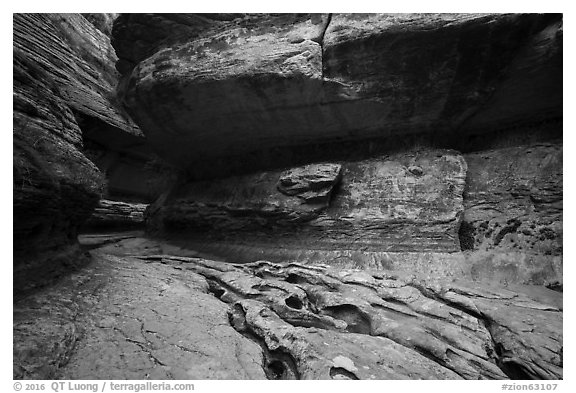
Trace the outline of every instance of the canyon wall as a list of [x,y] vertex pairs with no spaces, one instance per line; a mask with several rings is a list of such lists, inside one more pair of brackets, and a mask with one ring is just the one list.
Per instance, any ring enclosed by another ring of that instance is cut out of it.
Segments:
[[282,172],[264,172],[219,180],[193,182],[180,187],[167,199],[152,207],[149,212],[149,225],[159,221],[165,231],[172,232],[194,231],[198,233],[213,230],[221,237],[238,238],[249,232],[251,240],[291,244],[295,247],[325,249],[348,245],[374,251],[460,251],[458,229],[463,209],[462,195],[466,176],[466,163],[460,153],[447,150],[427,150],[408,154],[398,154],[361,161],[310,165]]
[[[152,154],[145,144],[144,135],[121,107],[115,97],[115,87],[119,77],[114,65],[117,59],[109,38],[80,14],[14,14],[13,68],[14,74],[13,154],[14,242],[14,289],[21,290],[36,285],[36,281],[43,281],[81,263],[83,259],[78,247],[76,237],[77,230],[93,211],[102,195],[118,195],[118,186],[126,187],[124,179],[110,177],[110,168],[139,173],[141,180],[153,177],[153,172],[146,174],[141,170],[143,159],[150,160]],[[141,157],[137,165],[123,165],[126,157]],[[102,156],[114,157],[105,166],[102,160],[94,159],[96,150]],[[142,198],[149,192],[141,187],[130,191]]]
[[128,111],[143,129],[159,155],[176,165],[186,168],[195,177],[225,176],[233,172],[259,170],[265,164],[291,166],[297,161],[311,161],[311,151],[299,153],[301,146],[359,141],[371,138],[396,140],[410,138],[431,140],[446,147],[458,147],[477,135],[487,136],[500,130],[528,128],[543,122],[561,121],[562,20],[560,15],[391,14],[371,15],[260,15],[239,16],[231,21],[212,20],[199,16],[123,15],[114,23],[113,40],[119,58],[118,67],[123,76],[120,92]]
[[563,379],[563,265],[562,14],[121,14],[14,14],[14,258],[13,371],[15,379]]
[[[117,66],[122,75],[118,93],[126,109],[144,130],[158,155],[186,173],[147,210],[149,233],[198,241],[212,250],[232,247],[235,258],[302,258],[303,250],[326,263],[373,267],[376,258],[399,266],[403,260],[425,259],[441,265],[456,260],[471,275],[500,280],[554,285],[562,280],[562,15],[552,14],[311,14],[179,15],[141,14],[119,16],[111,34],[119,59]],[[351,255],[343,261],[334,255],[340,251]],[[286,185],[298,189],[286,193]]]
[[[61,258],[64,249],[74,255],[76,231],[91,213],[101,197],[135,203],[156,201],[145,214],[150,234],[256,247],[276,253],[279,248],[315,252],[328,257],[335,251],[361,253],[360,260],[340,259],[331,263],[373,265],[374,255],[392,255],[388,260],[410,259],[408,253],[426,253],[426,259],[464,258],[491,263],[505,255],[521,281],[545,283],[561,280],[562,231],[562,16],[553,14],[121,14],[35,14],[14,14],[14,245],[18,271],[26,272],[34,266],[59,266],[41,261]],[[518,264],[535,267],[530,274],[518,273]]]

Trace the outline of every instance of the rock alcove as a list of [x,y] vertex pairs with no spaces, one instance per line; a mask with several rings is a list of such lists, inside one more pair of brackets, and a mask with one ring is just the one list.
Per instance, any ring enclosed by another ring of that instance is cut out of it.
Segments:
[[563,20],[557,14],[14,14],[14,356],[14,379],[563,379],[562,287],[563,201],[562,80]]

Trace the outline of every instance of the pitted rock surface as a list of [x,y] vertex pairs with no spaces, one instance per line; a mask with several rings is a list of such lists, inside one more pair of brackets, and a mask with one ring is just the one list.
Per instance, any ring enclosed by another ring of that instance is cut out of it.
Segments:
[[488,249],[511,250],[535,254],[562,255],[563,223],[563,150],[561,144],[551,143],[531,145],[468,154],[464,157],[468,163],[469,173],[467,187],[464,195],[465,201],[464,223],[461,232],[467,243],[465,249]]
[[93,263],[82,271],[67,278],[56,286],[15,303],[14,334],[15,378],[82,379],[217,379],[500,379],[513,378],[562,379],[562,301],[558,292],[537,293],[525,286],[519,291],[461,280],[432,280],[392,271],[359,270],[262,261],[240,265],[187,256],[159,255],[157,243],[135,238],[93,250]]

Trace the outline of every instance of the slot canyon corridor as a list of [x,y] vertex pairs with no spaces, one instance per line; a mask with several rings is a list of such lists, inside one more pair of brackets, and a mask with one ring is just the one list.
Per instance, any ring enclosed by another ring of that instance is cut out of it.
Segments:
[[13,14],[13,379],[71,380],[424,379],[563,379],[563,14],[17,14]]

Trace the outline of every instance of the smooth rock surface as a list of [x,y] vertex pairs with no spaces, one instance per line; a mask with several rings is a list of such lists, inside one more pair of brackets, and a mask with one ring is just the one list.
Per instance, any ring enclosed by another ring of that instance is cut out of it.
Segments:
[[14,307],[14,378],[81,379],[417,379],[562,379],[562,295],[544,288],[522,286],[507,289],[463,280],[432,280],[399,272],[349,269],[261,261],[249,264],[237,265],[193,257],[156,254],[157,246],[145,239],[133,238],[92,251],[93,264],[52,287],[21,300]]
[[[200,240],[174,235],[164,240],[177,249],[193,249],[198,253],[193,256],[201,256],[205,258],[231,262],[249,263],[259,260],[266,260],[274,262],[292,262],[310,265],[329,265],[336,268],[347,269],[392,270],[407,273],[413,273],[431,280],[448,278],[455,279],[460,278],[483,283],[490,283],[504,287],[515,284],[540,285],[562,291],[563,277],[563,256],[550,256],[532,253],[497,250],[454,252],[395,252],[375,251],[353,248],[319,249],[313,245],[303,248],[297,244],[286,244],[284,240],[257,242],[250,236],[234,241],[226,241],[211,239]],[[168,253],[162,246],[156,253],[167,254],[175,252],[173,248]]]
[[[261,14],[236,17],[226,21],[188,15],[176,17],[162,15],[122,16],[115,22],[114,43],[123,68],[122,92],[127,109],[139,123],[162,158],[199,176],[200,168],[213,169],[205,163],[232,160],[236,166],[245,164],[251,154],[283,147],[288,150],[308,144],[349,141],[396,136],[435,134],[440,140],[475,134],[484,134],[511,127],[519,128],[562,117],[562,17],[554,14],[338,14],[327,16]],[[167,34],[173,24],[176,34]]]
[[260,347],[235,331],[228,323],[227,306],[208,294],[208,286],[203,278],[191,272],[185,272],[160,264],[143,264],[137,260],[95,253],[93,263],[80,272],[68,277],[56,286],[16,303],[14,307],[14,379],[138,379],[266,379],[262,366],[262,353]]

